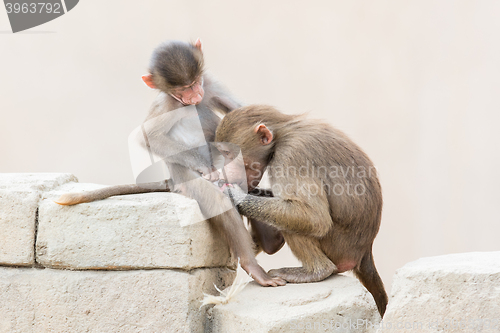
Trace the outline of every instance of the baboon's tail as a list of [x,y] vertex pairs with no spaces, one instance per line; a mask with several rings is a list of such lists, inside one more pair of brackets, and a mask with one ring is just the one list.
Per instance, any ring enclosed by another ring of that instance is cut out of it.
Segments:
[[384,285],[376,269],[373,259],[371,247],[369,252],[365,254],[358,268],[354,269],[354,272],[358,278],[365,287],[373,296],[380,314],[383,318],[387,305],[388,301],[388,297],[385,290]]
[[100,200],[113,196],[119,195],[134,194],[156,192],[171,192],[166,182],[156,182],[154,183],[147,183],[138,185],[136,184],[112,186],[97,190],[79,193],[69,193],[61,195],[55,202],[61,205],[72,205]]

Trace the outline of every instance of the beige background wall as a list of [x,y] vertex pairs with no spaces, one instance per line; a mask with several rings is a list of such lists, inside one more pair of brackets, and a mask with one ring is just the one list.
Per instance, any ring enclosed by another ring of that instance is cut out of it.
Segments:
[[[53,21],[23,33],[11,34],[5,9],[0,11],[0,172],[72,172],[83,182],[114,184],[134,182],[127,149],[127,135],[142,121],[155,95],[139,79],[146,70],[151,51],[160,42],[167,39],[194,40],[197,36],[203,39],[208,68],[246,103],[269,103],[288,113],[310,112],[311,117],[321,118],[344,131],[365,149],[379,169],[385,197],[383,223],[374,248],[376,262],[387,285],[396,269],[415,258],[457,252],[499,250],[499,232],[500,133],[498,129],[500,101],[500,1],[470,1],[164,1],[82,0],[71,12]],[[288,254],[279,254],[286,259],[264,258],[267,267],[293,263]]]

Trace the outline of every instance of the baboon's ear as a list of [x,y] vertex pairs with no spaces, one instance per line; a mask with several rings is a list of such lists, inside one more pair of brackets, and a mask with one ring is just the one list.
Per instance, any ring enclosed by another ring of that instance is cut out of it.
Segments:
[[271,143],[273,139],[273,135],[271,131],[263,124],[260,124],[255,127],[254,132],[258,134],[259,136],[260,141],[262,144],[263,145],[267,145]]
[[156,85],[154,84],[152,74],[147,74],[142,76],[142,79],[147,86],[153,89],[157,89]]
[[195,41],[194,46],[198,49],[199,49],[200,52],[202,52],[202,42],[200,38],[199,38]]

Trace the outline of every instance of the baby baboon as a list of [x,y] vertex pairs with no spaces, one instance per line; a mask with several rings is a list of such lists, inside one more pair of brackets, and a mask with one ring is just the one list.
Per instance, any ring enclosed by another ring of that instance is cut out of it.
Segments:
[[[150,87],[159,90],[159,94],[150,111],[143,126],[145,148],[166,162],[172,177],[171,181],[151,184],[125,185],[114,186],[91,192],[64,194],[56,202],[63,205],[69,205],[103,199],[110,196],[115,195],[161,191],[170,191],[174,188],[179,192],[198,201],[201,211],[227,240],[234,256],[239,258],[242,267],[260,284],[274,286],[286,284],[280,277],[270,278],[257,263],[254,256],[254,244],[247,231],[239,214],[226,197],[213,182],[219,180],[219,174],[213,164],[209,143],[214,141],[215,131],[221,119],[213,112],[216,110],[227,113],[241,105],[220,85],[205,73],[201,41],[199,39],[193,44],[176,41],[167,42],[156,48],[151,59],[149,73],[141,78]],[[268,253],[275,253],[284,243],[283,236],[273,227],[251,218],[252,232],[255,242]],[[196,105],[195,116],[184,117],[173,112],[189,105]]]

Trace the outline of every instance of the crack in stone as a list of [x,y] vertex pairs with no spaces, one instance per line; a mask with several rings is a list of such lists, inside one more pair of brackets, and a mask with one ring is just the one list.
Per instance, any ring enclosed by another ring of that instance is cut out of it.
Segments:
[[43,268],[43,266],[37,262],[37,239],[38,235],[39,217],[39,207],[37,207],[35,214],[35,219],[34,238],[33,253],[34,255],[33,268]]

